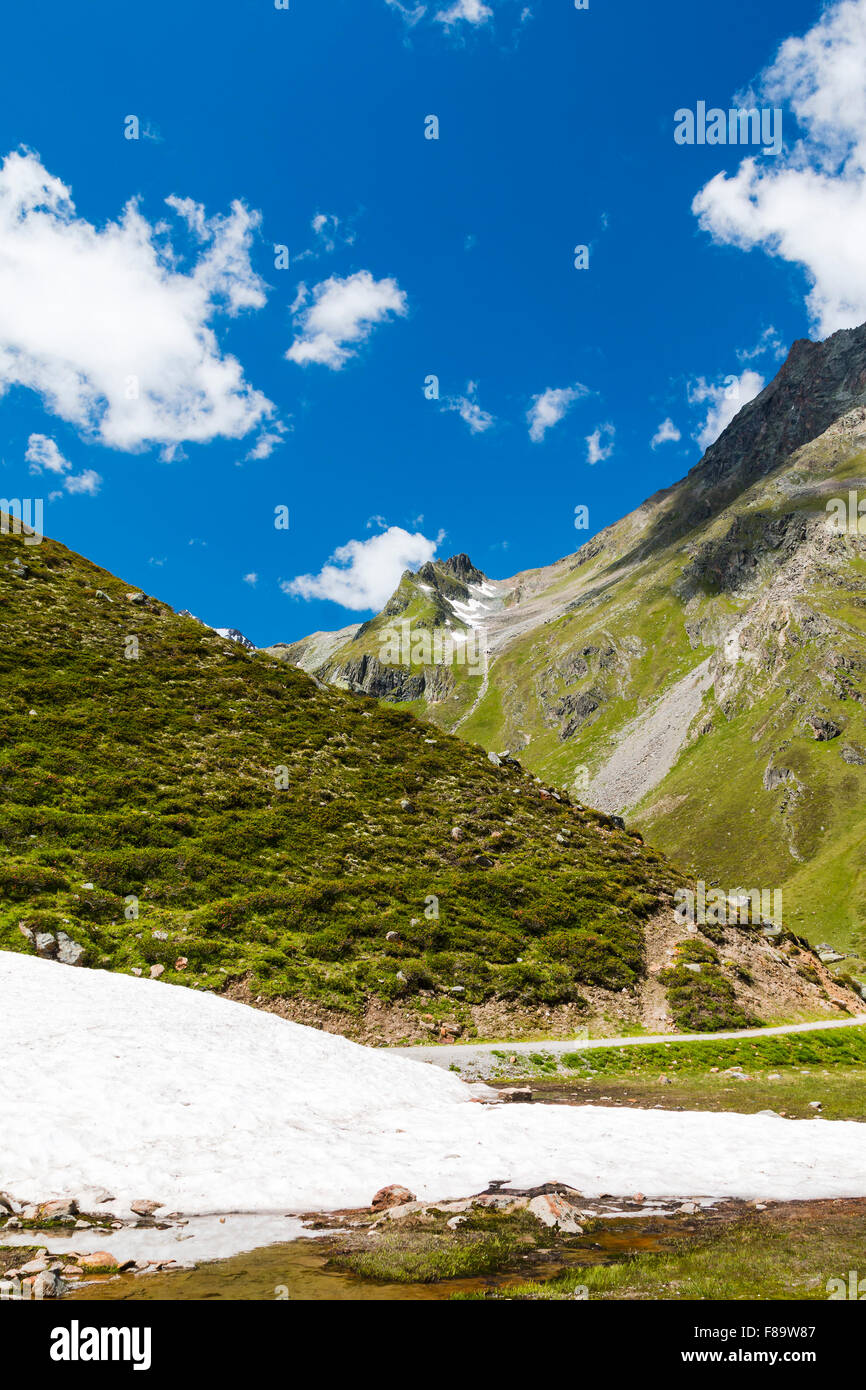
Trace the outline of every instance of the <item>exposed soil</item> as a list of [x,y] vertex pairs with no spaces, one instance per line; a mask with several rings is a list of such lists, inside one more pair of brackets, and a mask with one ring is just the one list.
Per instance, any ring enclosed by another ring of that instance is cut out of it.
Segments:
[[[587,1008],[575,1004],[530,1007],[495,999],[476,1004],[458,1004],[439,996],[419,996],[411,1003],[403,1004],[371,999],[362,1014],[330,1009],[300,997],[272,998],[254,995],[249,979],[233,981],[225,991],[226,997],[327,1032],[341,1034],[368,1046],[402,1045],[483,1039],[573,1038],[589,1033],[594,1037],[616,1037],[629,1031],[674,1032],[665,989],[655,977],[673,961],[676,945],[689,937],[688,928],[676,922],[671,911],[653,917],[646,927],[646,977],[633,992],[614,992],[591,986],[581,986]],[[724,928],[722,943],[715,946],[721,958],[748,973],[750,980],[734,975],[738,1000],[749,1013],[768,1021],[842,1017],[862,1011],[862,1000],[844,986],[812,955],[772,943],[754,928]],[[806,978],[797,971],[807,966],[813,978]]]

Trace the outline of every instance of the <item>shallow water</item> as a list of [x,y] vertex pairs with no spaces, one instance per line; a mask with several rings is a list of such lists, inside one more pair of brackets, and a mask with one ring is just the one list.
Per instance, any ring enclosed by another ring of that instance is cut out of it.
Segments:
[[453,1294],[481,1291],[534,1279],[548,1279],[576,1265],[606,1263],[630,1251],[659,1250],[666,1241],[663,1233],[640,1231],[633,1220],[611,1223],[610,1227],[587,1238],[584,1244],[566,1251],[551,1251],[550,1257],[526,1256],[525,1266],[502,1274],[430,1283],[410,1283],[363,1280],[343,1270],[327,1267],[330,1251],[321,1243],[302,1240],[270,1246],[224,1260],[205,1263],[193,1270],[142,1276],[125,1275],[99,1278],[72,1292],[67,1299],[92,1301],[289,1300],[335,1301],[448,1300]]

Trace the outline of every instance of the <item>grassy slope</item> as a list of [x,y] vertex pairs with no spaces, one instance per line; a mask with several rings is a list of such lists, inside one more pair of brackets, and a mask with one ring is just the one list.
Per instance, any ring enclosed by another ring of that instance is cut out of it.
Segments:
[[[783,667],[767,675],[764,647],[761,664],[741,685],[734,707],[721,712],[710,693],[704,707],[713,728],[685,752],[672,771],[637,810],[634,820],[667,852],[677,854],[696,872],[729,884],[784,888],[786,925],[814,941],[828,940],[840,950],[853,952],[852,967],[862,969],[866,953],[866,870],[864,864],[866,829],[861,811],[866,790],[866,768],[844,762],[840,749],[851,742],[863,748],[866,737],[866,713],[857,698],[839,699],[825,684],[827,651],[841,654],[856,665],[866,665],[866,575],[856,539],[845,536],[836,542],[840,564],[836,574],[828,570],[800,600],[833,628],[831,637],[814,641],[796,618],[792,625],[793,643]],[[824,496],[779,497],[778,472],[741,499],[736,512],[766,519],[824,507]],[[857,454],[827,468],[821,443],[802,452],[790,478],[807,487],[811,481],[838,481],[843,497],[847,478],[866,475],[866,455]],[[792,769],[803,790],[786,806],[785,789],[764,790],[763,773],[770,763]],[[817,743],[803,726],[804,715],[816,710],[830,717],[844,730],[840,739]],[[694,787],[706,788],[707,794],[695,799]]]
[[[855,699],[838,699],[826,683],[828,650],[866,666],[866,565],[856,538],[839,537],[834,561],[806,592],[798,594],[783,661],[773,649],[774,632],[759,633],[756,665],[739,667],[733,695],[722,711],[711,690],[695,727],[713,726],[686,749],[668,776],[631,815],[648,838],[698,876],[725,886],[784,888],[786,926],[852,954],[851,970],[866,973],[866,829],[861,810],[866,789],[866,768],[845,763],[840,753],[849,741],[866,748],[866,708]],[[575,608],[550,624],[517,639],[492,666],[488,694],[460,732],[488,747],[521,747],[523,734],[530,744],[519,755],[538,774],[579,792],[581,768],[593,775],[609,755],[629,720],[707,656],[778,572],[773,554],[762,553],[751,585],[733,593],[707,579],[687,604],[675,591],[697,545],[716,544],[724,553],[725,537],[737,518],[742,532],[735,544],[750,545],[777,519],[824,511],[826,497],[815,484],[838,483],[838,495],[845,496],[849,480],[866,475],[866,456],[822,439],[800,451],[792,463],[754,486],[732,506],[683,542],[650,556],[607,586],[604,573],[633,539],[633,523],[623,536],[615,526],[604,554],[578,574]],[[562,718],[552,711],[561,696],[600,689],[607,701],[571,737],[561,739]],[[785,805],[785,788],[765,792],[762,779],[769,763],[790,767],[803,785],[803,792]],[[805,713],[820,710],[843,728],[842,739],[817,743],[802,724]],[[589,673],[575,680],[569,661],[589,644],[617,653],[607,670],[591,655]],[[802,622],[803,609],[828,623],[833,632],[816,640]],[[564,578],[558,573],[550,592],[563,589]]]
[[[132,605],[124,583],[48,539],[37,547],[5,534],[0,537],[0,707],[2,806],[0,813],[0,947],[29,951],[18,922],[40,931],[64,930],[87,949],[86,963],[124,971],[165,965],[165,978],[218,990],[233,978],[250,976],[253,989],[268,996],[300,994],[329,1006],[359,1009],[368,997],[413,1000],[421,989],[463,988],[467,1002],[494,996],[529,1003],[578,1000],[583,981],[623,989],[643,972],[643,925],[682,877],[661,857],[591,813],[544,798],[528,774],[491,765],[483,752],[421,724],[405,711],[316,686],[300,672],[233,645],[154,600]],[[140,642],[137,661],[123,656],[130,634]],[[424,916],[430,894],[439,898],[439,919]],[[288,788],[274,785],[278,768],[288,768]],[[29,578],[14,573],[18,561],[30,568]]]

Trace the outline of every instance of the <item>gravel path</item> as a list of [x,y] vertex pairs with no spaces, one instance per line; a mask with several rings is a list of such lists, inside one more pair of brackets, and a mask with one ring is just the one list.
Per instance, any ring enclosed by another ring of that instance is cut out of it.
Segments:
[[474,1078],[483,1078],[501,1069],[501,1059],[493,1054],[522,1055],[540,1053],[557,1056],[580,1050],[686,1042],[765,1037],[866,1025],[866,1013],[849,1019],[821,1021],[738,1031],[695,1034],[661,1034],[589,1039],[585,1038],[545,1041],[506,1041],[476,1044],[419,1045],[388,1050],[413,1059],[448,1068],[454,1065],[465,1075],[469,1070]]

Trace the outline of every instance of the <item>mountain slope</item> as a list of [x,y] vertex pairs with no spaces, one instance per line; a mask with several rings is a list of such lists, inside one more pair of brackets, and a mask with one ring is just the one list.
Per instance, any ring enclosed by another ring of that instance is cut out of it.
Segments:
[[866,326],[836,334],[824,343],[797,342],[775,380],[743,409],[694,470],[563,560],[496,585],[499,607],[487,620],[488,672],[473,706],[453,720],[449,706],[423,699],[415,707],[428,718],[490,748],[519,750],[524,764],[598,808],[624,814],[697,875],[728,888],[783,888],[786,924],[850,955],[845,968],[866,976],[866,826],[860,809],[866,795],[866,541],[855,531],[834,529],[826,503],[866,484]]
[[754,1017],[810,1017],[857,1005],[793,942],[772,941],[750,928],[694,937],[678,952],[684,929],[673,921],[670,895],[685,882],[681,872],[605,816],[567,803],[520,769],[418,722],[407,711],[316,684],[300,671],[221,637],[47,539],[37,545],[0,533],[0,770],[3,794],[0,816],[0,946],[226,991],[364,1037],[414,1037],[438,1027],[542,1026],[573,1030],[578,1021],[611,1019],[611,1026],[735,1026]]

